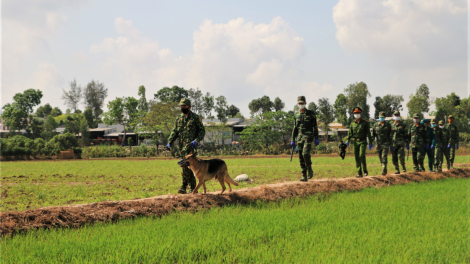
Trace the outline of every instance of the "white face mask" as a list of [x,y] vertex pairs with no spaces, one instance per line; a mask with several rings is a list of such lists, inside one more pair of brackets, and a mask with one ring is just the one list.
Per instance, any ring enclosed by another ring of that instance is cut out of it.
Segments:
[[439,126],[439,128],[443,129],[445,127],[443,126]]
[[400,120],[400,116],[394,116],[393,119],[396,120]]
[[414,123],[418,123],[419,121],[419,119],[413,119]]
[[299,105],[300,109],[304,109],[305,107],[305,105]]
[[361,117],[361,114],[354,114],[354,116],[357,120],[358,119]]

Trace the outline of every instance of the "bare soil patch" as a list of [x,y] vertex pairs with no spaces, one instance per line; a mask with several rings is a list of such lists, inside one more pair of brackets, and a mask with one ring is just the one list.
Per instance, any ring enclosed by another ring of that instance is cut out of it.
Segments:
[[160,216],[178,211],[186,211],[193,212],[213,207],[237,204],[242,205],[258,201],[273,201],[322,193],[323,194],[345,191],[355,191],[369,187],[380,188],[395,185],[401,185],[413,182],[421,182],[429,180],[437,180],[451,177],[458,178],[470,178],[470,168],[445,171],[443,173],[415,172],[397,175],[375,176],[360,178],[318,179],[306,183],[298,182],[284,182],[235,190],[231,193],[220,195],[214,193],[191,195],[166,195],[149,198],[121,201],[110,201],[95,203],[43,208],[18,212],[13,211],[0,213],[0,227],[2,236],[8,236],[26,232],[31,229],[70,227],[77,228],[89,224],[104,222],[111,222],[121,219],[128,219],[140,216]]

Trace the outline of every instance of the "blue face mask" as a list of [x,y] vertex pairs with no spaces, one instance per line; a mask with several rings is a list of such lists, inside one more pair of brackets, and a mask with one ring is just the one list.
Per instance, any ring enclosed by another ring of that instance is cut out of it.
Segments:
[[381,117],[378,119],[381,121],[385,121],[385,118]]
[[431,125],[433,128],[436,127],[436,124],[431,124]]

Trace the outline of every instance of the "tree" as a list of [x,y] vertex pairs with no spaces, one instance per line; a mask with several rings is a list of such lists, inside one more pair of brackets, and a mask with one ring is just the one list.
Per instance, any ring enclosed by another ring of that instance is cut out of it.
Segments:
[[21,93],[15,94],[13,98],[14,102],[6,104],[2,109],[4,110],[1,117],[4,121],[5,125],[9,127],[11,131],[25,129],[28,127],[28,115],[32,114],[33,108],[41,103],[41,99],[43,95],[40,90],[29,89]]
[[140,112],[146,113],[149,111],[149,107],[148,103],[146,99],[146,89],[143,85],[139,87],[138,94],[140,96],[139,100],[139,104],[138,108]]
[[314,102],[310,102],[307,107],[307,109],[315,112],[316,114],[317,110],[317,107],[315,103]]
[[334,119],[335,114],[334,112],[334,108],[330,103],[328,98],[320,98],[318,104],[318,113],[317,115],[318,121],[323,123],[322,126],[325,133],[325,142],[328,142],[328,131],[330,131],[330,129],[329,125]]
[[78,85],[77,84],[75,78],[70,84],[70,91],[66,92],[64,88],[63,93],[60,99],[64,100],[64,104],[68,107],[74,111],[78,108],[78,105],[82,98],[82,88]]
[[90,134],[88,124],[88,122],[85,116],[82,116],[80,120],[80,127],[79,132],[80,130],[81,137],[79,142],[82,147],[88,146],[90,141]]
[[379,118],[379,114],[380,112],[384,112],[386,116],[391,117],[395,111],[401,111],[403,110],[402,103],[404,101],[403,96],[399,95],[393,95],[389,94],[381,98],[380,96],[376,97],[376,101],[374,103],[375,111],[374,116],[375,120]]
[[108,90],[104,85],[104,84],[97,81],[91,80],[87,85],[84,92],[84,102],[85,108],[91,108],[93,112],[94,118],[96,120],[98,120],[103,111],[101,108],[102,108],[104,101],[108,94]]
[[203,95],[199,88],[193,89],[195,88],[192,88],[188,90],[188,98],[190,99],[191,103],[191,111],[199,115],[203,113]]
[[29,120],[29,124],[27,129],[26,130],[29,135],[30,133],[30,137],[34,139],[39,138],[44,130],[44,121],[35,117],[31,115],[30,114],[28,118]]
[[334,104],[335,116],[336,120],[344,126],[348,126],[349,124],[347,116],[347,99],[345,95],[341,93],[339,94],[338,94]]
[[139,129],[141,135],[147,136],[152,138],[158,150],[159,144],[159,139],[166,139],[169,135],[173,129],[174,125],[175,118],[181,113],[180,110],[179,103],[171,102],[161,102],[151,106],[149,112],[143,119],[143,126]]
[[409,100],[406,106],[408,107],[408,112],[409,117],[411,117],[416,113],[417,113],[422,116],[424,112],[429,112],[430,101],[429,96],[429,89],[426,84],[422,84],[416,91],[416,93],[410,95]]
[[84,112],[84,117],[86,118],[87,122],[89,128],[95,128],[97,127],[97,123],[95,121],[93,117],[93,113],[91,108],[88,107]]
[[238,108],[234,105],[233,104],[229,106],[227,110],[227,116],[230,117],[234,117],[240,112],[239,108]]
[[42,133],[41,132],[41,137],[46,141],[48,141],[56,135],[55,129],[59,126],[58,125],[56,121],[52,115],[48,115],[50,116],[47,116],[46,120],[44,123],[44,129]]
[[202,105],[203,110],[202,110],[204,113],[206,118],[210,118],[211,117],[211,113],[214,108],[215,105],[214,100],[214,96],[211,96],[209,92],[207,92],[205,96],[202,99],[203,102]]
[[108,102],[108,110],[110,110],[102,115],[104,116],[103,120],[106,125],[120,124],[124,125],[124,136],[122,140],[122,144],[124,145],[127,132],[127,128],[131,128],[135,129],[138,121],[138,100],[132,97],[128,97],[126,98],[116,98],[115,100]]
[[[62,115],[62,111],[57,107],[55,107],[55,108],[51,110],[50,114],[55,117]],[[79,111],[81,114],[81,111],[77,109],[75,112]]]
[[227,102],[225,97],[224,96],[220,96],[216,98],[216,105],[215,110],[217,114],[217,118],[223,123],[226,123],[227,121]]
[[285,103],[283,102],[282,101],[279,97],[276,97],[273,104],[274,109],[277,113],[277,111],[281,111],[285,106]]
[[187,98],[188,96],[188,91],[183,88],[184,87],[179,87],[175,85],[171,88],[167,87],[164,87],[161,89],[155,94],[154,95],[154,99],[158,99],[161,102],[180,102],[182,98]]
[[249,104],[249,107],[251,115],[254,116],[266,113],[270,111],[272,111],[273,106],[274,106],[273,102],[271,102],[269,96],[266,96],[266,95],[262,97],[261,98],[252,100]]
[[367,84],[363,82],[356,83],[348,85],[348,87],[344,89],[344,94],[347,99],[347,109],[349,113],[349,121],[351,122],[354,118],[352,113],[352,109],[357,106],[361,107],[363,111],[362,112],[362,118],[368,120],[366,119],[370,119],[370,107],[367,103],[367,98],[371,96],[368,90]]
[[36,111],[36,117],[39,117],[44,118],[51,114],[52,108],[49,103],[48,103],[43,106],[39,106],[37,110]]
[[452,92],[451,94],[446,96],[447,97],[436,98],[434,101],[437,110],[438,110],[439,114],[439,118],[442,120],[444,119],[451,114],[455,115],[456,109],[456,107],[460,105],[461,101],[459,96]]

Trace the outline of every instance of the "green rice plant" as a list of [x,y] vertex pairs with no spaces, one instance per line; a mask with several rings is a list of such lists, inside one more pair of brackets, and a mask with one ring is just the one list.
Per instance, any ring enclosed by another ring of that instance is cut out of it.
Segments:
[[346,192],[292,199],[271,203],[257,202],[247,206],[232,206],[200,211],[196,213],[179,212],[158,218],[148,217],[90,226],[78,229],[60,229],[31,231],[24,235],[2,238],[2,263],[242,263],[470,263],[468,248],[470,248],[468,211],[470,198],[470,181],[466,179],[447,179],[378,189],[370,188],[355,192]]

